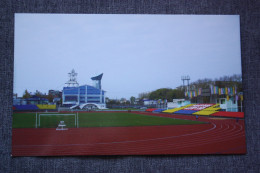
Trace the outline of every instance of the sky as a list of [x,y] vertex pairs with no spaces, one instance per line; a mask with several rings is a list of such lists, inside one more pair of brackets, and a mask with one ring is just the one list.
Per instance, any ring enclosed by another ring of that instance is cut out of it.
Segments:
[[92,77],[103,73],[102,84],[102,89],[106,91],[106,96],[112,99],[128,98],[132,96],[137,97],[140,93],[153,91],[160,88],[175,88],[182,85],[181,76],[189,75],[192,82],[199,79],[208,78],[214,79],[226,75],[241,74],[240,28],[239,15],[146,15],[84,14],[26,14],[16,13],[15,19],[14,76],[14,91],[20,98],[26,89],[30,92],[40,91],[47,94],[49,89],[62,90],[68,80],[68,73],[73,69],[78,73],[77,80],[80,85],[93,85]]

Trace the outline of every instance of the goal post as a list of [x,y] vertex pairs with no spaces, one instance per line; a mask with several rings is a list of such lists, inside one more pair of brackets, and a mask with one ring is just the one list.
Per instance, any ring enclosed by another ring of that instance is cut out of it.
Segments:
[[78,113],[66,113],[68,114],[62,113],[64,114],[58,113],[36,113],[35,127],[38,128],[43,128],[41,127],[48,128],[56,128],[58,125],[60,121],[64,121],[67,127],[72,128],[77,128],[79,127],[78,122],[79,122]]

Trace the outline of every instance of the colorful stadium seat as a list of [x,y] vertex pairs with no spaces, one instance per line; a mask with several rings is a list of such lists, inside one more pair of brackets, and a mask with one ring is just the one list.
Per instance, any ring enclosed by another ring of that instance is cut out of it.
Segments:
[[179,111],[173,113],[182,114],[193,114],[199,111],[204,110],[204,109],[209,107],[215,104],[195,104],[191,106],[183,109]]
[[167,109],[157,109],[151,112],[161,112]]
[[38,110],[39,108],[35,105],[14,105],[16,111],[17,110]]
[[220,111],[218,112],[217,112],[213,114],[210,115],[212,116],[216,116],[225,117],[240,118],[244,118],[244,112],[228,112]]
[[183,106],[178,108],[170,109],[163,111],[165,113],[174,113],[175,112],[183,109],[191,106],[195,104],[188,104],[190,105]]
[[199,115],[210,115],[214,113],[219,112],[217,111],[221,109],[219,106],[219,104],[216,104],[212,106],[204,109],[200,111],[199,111],[192,114]]
[[56,105],[49,105],[43,104],[39,104],[36,106],[40,109],[56,109]]
[[192,113],[197,112],[197,110],[180,110],[176,112],[173,113],[178,114],[194,114]]
[[149,108],[144,111],[148,112],[152,112],[158,109],[159,108]]

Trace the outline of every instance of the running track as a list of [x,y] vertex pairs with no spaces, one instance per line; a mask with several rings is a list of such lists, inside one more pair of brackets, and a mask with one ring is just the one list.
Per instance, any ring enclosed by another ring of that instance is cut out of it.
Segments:
[[[246,153],[245,133],[244,126],[244,120],[239,120],[238,124],[234,119],[209,118],[207,117],[199,117],[199,121],[207,122],[206,124],[192,125],[158,126],[124,127],[80,128],[73,128],[63,131],[57,131],[51,128],[33,129],[13,129],[12,156],[41,156],[74,155],[144,155],[175,154],[242,154]],[[195,120],[194,116],[168,114],[142,113],[151,116],[160,116],[172,118],[177,118]]]

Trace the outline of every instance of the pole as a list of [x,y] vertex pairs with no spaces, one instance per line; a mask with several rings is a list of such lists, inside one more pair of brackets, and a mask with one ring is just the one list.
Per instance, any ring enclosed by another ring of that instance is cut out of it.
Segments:
[[242,99],[241,102],[241,112],[243,112],[242,107]]
[[40,114],[39,117],[39,125],[38,125],[40,128]]
[[76,117],[77,119],[77,114],[75,114],[75,128],[76,126],[76,121],[77,123]]
[[78,120],[77,118],[78,127],[79,129],[79,112],[77,112],[77,114]]

